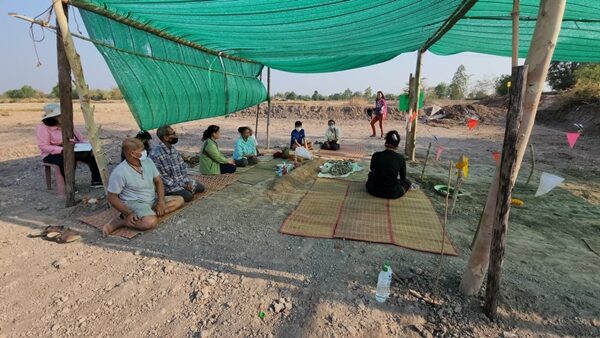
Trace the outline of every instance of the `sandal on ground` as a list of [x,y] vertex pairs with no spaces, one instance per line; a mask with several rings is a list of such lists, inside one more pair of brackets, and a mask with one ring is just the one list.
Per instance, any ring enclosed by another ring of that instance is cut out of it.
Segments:
[[[48,237],[49,234],[54,233],[61,233],[65,230],[65,226],[55,226],[49,225],[51,226],[48,226],[43,230],[38,233],[34,234],[29,234],[28,237],[31,238]],[[55,236],[57,235],[52,235]]]
[[80,234],[79,233],[72,230],[67,229],[58,236],[55,241],[56,242],[60,244],[64,244],[73,242],[81,239],[82,238]]

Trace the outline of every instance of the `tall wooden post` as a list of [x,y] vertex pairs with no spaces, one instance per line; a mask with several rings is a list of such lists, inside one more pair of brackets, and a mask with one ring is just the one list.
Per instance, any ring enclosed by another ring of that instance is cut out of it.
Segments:
[[486,292],[486,299],[484,307],[484,312],[492,319],[496,316],[497,308],[498,296],[500,292],[500,283],[502,272],[502,265],[504,256],[512,193],[516,176],[517,144],[522,115],[523,102],[528,66],[513,67],[511,81],[513,85],[510,93],[511,97],[511,105],[507,114],[506,125],[500,168],[500,177],[495,216],[490,253],[490,261]]
[[[258,130],[259,115],[260,109],[260,103],[258,103],[256,107],[256,117],[254,133],[255,138],[258,140],[257,138]],[[261,81],[262,83],[262,71],[261,74],[260,73],[259,78]]]
[[99,138],[99,128],[95,123],[93,113],[94,109],[90,103],[89,89],[85,80],[79,56],[75,48],[61,0],[53,0],[53,6],[60,32],[65,52],[75,79],[76,88],[78,93],[87,131],[90,139],[96,162],[98,166],[105,189],[105,191],[108,181],[107,161]]
[[270,67],[268,67],[267,70],[267,105],[267,117],[266,138],[266,145],[267,149],[270,149],[270,138],[269,129],[270,125],[271,105],[271,84]]
[[420,89],[421,75],[422,57],[423,51],[419,50],[417,53],[417,59],[415,75],[413,83],[413,93],[412,108],[412,112],[415,113],[415,118],[413,119],[411,129],[408,138],[408,142],[407,156],[410,161],[416,161],[416,148],[417,122],[418,118]]
[[412,108],[412,104],[414,97],[413,93],[414,85],[414,77],[412,73],[410,73],[409,78],[409,89],[408,96],[409,100],[408,105],[408,109],[407,113],[408,113],[406,128],[405,147],[405,156],[408,157],[410,153],[410,134],[412,127],[412,121],[410,120],[413,112]]
[[512,16],[512,67],[518,66],[519,48],[519,31],[520,9],[520,0],[513,0],[513,9],[511,14]]
[[[552,58],[560,30],[567,0],[541,0],[535,29],[525,64],[528,65],[527,81],[525,94],[523,100],[523,116],[519,131],[515,171],[515,177],[517,177],[529,140],[534,124],[540,98],[544,87],[549,65]],[[497,194],[499,187],[499,172],[497,171],[489,192],[469,261],[460,285],[460,290],[466,295],[475,295],[480,289],[488,268],[492,229],[496,214]]]
[[[65,184],[65,206],[68,207],[75,205],[75,169],[74,144],[70,142],[74,138],[73,123],[73,109],[71,79],[71,71],[60,32],[60,28],[57,29],[57,55],[58,77],[58,83],[60,95],[61,123],[63,150],[63,160]],[[66,19],[68,22],[68,4],[62,4],[64,10]]]

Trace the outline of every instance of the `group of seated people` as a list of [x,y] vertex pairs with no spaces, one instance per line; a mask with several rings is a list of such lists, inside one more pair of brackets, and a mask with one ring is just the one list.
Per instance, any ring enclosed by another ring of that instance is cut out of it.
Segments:
[[[122,144],[122,162],[115,167],[110,176],[107,189],[109,202],[121,215],[103,226],[103,233],[107,235],[124,226],[146,231],[156,227],[160,216],[178,209],[186,202],[193,200],[195,194],[203,192],[206,188],[188,174],[188,166],[174,146],[179,139],[174,129],[168,124],[157,129],[156,135],[160,142],[153,147],[150,146],[151,135],[146,132],[140,132],[133,138],[126,138]],[[411,182],[406,179],[406,164],[403,156],[396,151],[400,142],[400,135],[395,131],[389,131],[385,138],[385,151],[373,153],[366,189],[370,194],[383,198],[399,198],[411,188]],[[259,155],[255,140],[249,127],[239,127],[240,137],[235,143],[232,161],[220,152],[217,141],[220,137],[220,127],[211,124],[203,133],[199,161],[200,173],[206,175],[216,175],[236,172],[236,168],[257,164]],[[58,165],[64,173],[62,146],[62,132],[60,122],[60,105],[51,104],[44,107],[45,112],[36,131],[39,147],[41,151],[43,162]],[[77,151],[74,158],[78,161],[85,162],[90,168],[92,179],[92,186],[102,186],[100,174],[91,151]],[[340,130],[333,120],[329,120],[322,149],[335,150],[339,149]],[[302,123],[297,121],[291,135],[291,149],[301,146],[308,147]],[[76,143],[85,142],[84,138],[77,130],[73,130],[75,138],[70,141]]]

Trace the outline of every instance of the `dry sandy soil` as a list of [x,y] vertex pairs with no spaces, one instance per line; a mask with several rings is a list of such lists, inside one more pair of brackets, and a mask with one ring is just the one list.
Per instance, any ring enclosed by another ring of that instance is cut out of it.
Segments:
[[[310,337],[433,337],[600,337],[600,256],[589,249],[582,239],[598,241],[600,233],[600,137],[585,134],[571,151],[566,144],[565,125],[536,126],[532,140],[537,149],[537,165],[532,184],[525,185],[530,163],[526,160],[514,194],[525,201],[526,209],[512,209],[498,320],[491,322],[481,312],[482,296],[464,298],[457,290],[469,253],[469,248],[495,166],[490,151],[499,150],[503,134],[501,124],[484,124],[468,134],[464,125],[419,127],[418,158],[423,159],[428,144],[435,134],[446,150],[440,162],[432,161],[420,186],[430,194],[436,208],[442,215],[444,199],[431,193],[431,186],[445,181],[446,161],[464,153],[471,158],[471,172],[463,187],[469,195],[460,199],[447,227],[461,256],[444,258],[439,290],[443,303],[434,307],[418,297],[432,295],[440,259],[437,255],[420,253],[388,245],[349,241],[302,238],[278,234],[279,226],[310,186],[311,178],[294,186],[296,192],[278,195],[272,192],[288,178],[274,179],[251,186],[239,183],[194,204],[153,231],[129,241],[114,237],[102,238],[98,231],[76,221],[77,217],[93,213],[99,207],[81,204],[65,209],[64,202],[45,188],[34,132],[43,104],[0,103],[0,229],[0,337],[59,337],[76,336],[121,337]],[[120,139],[138,131],[125,103],[98,103],[96,117],[103,127],[103,140],[113,167],[118,161]],[[230,117],[187,123],[175,126],[180,135],[179,149],[191,152],[199,150],[201,132],[210,122],[223,126],[221,148],[230,151],[239,125],[254,125],[253,117]],[[66,225],[84,233],[81,241],[64,245],[26,237],[48,224]],[[370,139],[366,120],[338,120],[347,142],[366,142],[369,152],[383,148],[381,139]],[[392,294],[385,304],[376,304],[374,294],[378,269],[387,260],[402,280],[393,282]],[[545,196],[534,197],[541,170],[566,177],[565,184]],[[271,120],[272,145],[285,145],[295,117]],[[89,176],[87,168],[77,169],[77,199],[100,195],[88,188]],[[324,120],[312,119],[304,122],[309,136],[314,139],[322,136]],[[420,162],[408,167],[413,180],[422,172]],[[265,120],[261,118],[258,139],[263,141]],[[387,128],[401,128],[402,121],[389,121]],[[76,113],[76,123],[82,130],[83,118]],[[267,312],[263,320],[257,315],[260,311]]]

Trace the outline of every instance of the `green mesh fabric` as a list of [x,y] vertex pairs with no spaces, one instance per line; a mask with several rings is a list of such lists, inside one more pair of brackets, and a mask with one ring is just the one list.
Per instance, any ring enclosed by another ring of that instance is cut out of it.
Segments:
[[[330,72],[362,67],[387,61],[402,53],[418,50],[455,16],[474,2],[464,0],[194,0],[72,0],[72,4],[80,8],[88,31],[93,38],[105,42],[96,44],[106,59],[138,122],[145,129],[163,124],[222,115],[254,104],[265,99],[265,88],[256,78],[263,65],[285,71],[305,73]],[[511,55],[511,14],[513,0],[479,0],[430,50],[435,53],[445,55],[467,51],[504,56]],[[600,0],[568,0],[565,16],[554,59],[566,61],[600,62]],[[539,0],[521,0],[520,56],[525,57],[528,51],[539,7]],[[186,46],[193,43],[196,48]]]
[[[479,0],[461,20],[430,49],[434,53],[442,55],[454,54],[466,51],[503,56],[510,56],[512,47],[512,0]],[[600,0],[568,0],[558,41],[553,57],[557,61],[600,62]],[[520,13],[519,55],[524,59],[527,55],[537,18],[540,0],[521,0]]]
[[189,47],[134,28],[85,10],[80,10],[83,19],[90,35],[98,49],[105,59],[137,123],[142,130],[153,129],[163,125],[220,116],[260,103],[266,99],[266,89],[257,78],[263,66],[259,64],[236,61],[205,53]]

